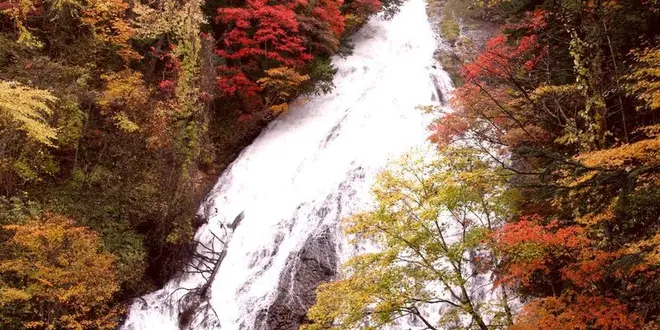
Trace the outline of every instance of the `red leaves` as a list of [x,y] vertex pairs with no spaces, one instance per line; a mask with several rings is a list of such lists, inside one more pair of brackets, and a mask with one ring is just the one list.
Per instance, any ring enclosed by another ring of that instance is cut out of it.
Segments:
[[167,94],[172,94],[174,91],[176,87],[176,81],[170,80],[162,80],[159,84],[159,86],[160,90]]
[[322,22],[326,22],[334,35],[335,38],[339,39],[344,31],[345,25],[344,18],[341,14],[339,7],[340,8],[344,0],[321,0],[317,1],[316,5],[311,13],[313,17],[317,19]]
[[545,26],[545,15],[540,11],[515,28],[527,30],[527,34],[514,41],[501,33],[488,41],[484,50],[474,60],[463,67],[461,73],[465,84],[456,89],[452,101],[453,113],[438,118],[430,128],[434,132],[429,139],[442,146],[456,139],[467,137],[500,145],[517,146],[529,141],[537,142],[549,138],[541,128],[531,123],[527,123],[530,99],[522,97],[529,94],[524,83],[530,74],[547,53],[547,48],[539,43],[537,32]]
[[433,132],[429,137],[429,140],[434,143],[441,145],[447,145],[452,142],[453,137],[464,134],[469,128],[470,124],[466,118],[455,113],[448,113],[439,119],[434,121],[428,128]]
[[310,12],[306,0],[285,4],[271,4],[264,0],[249,0],[244,8],[219,8],[216,23],[226,26],[227,30],[219,39],[222,47],[216,50],[216,54],[227,60],[227,64],[219,69],[220,75],[217,80],[218,86],[222,93],[229,96],[239,96],[245,100],[256,101],[261,90],[256,82],[268,68],[281,67],[301,68],[314,58],[307,47],[312,44],[300,29],[300,19],[295,8],[303,8],[306,14],[300,17],[306,18],[309,14],[321,23],[309,29],[308,33],[318,33],[318,27],[329,29],[330,40],[323,40],[330,45],[325,49],[336,49],[339,38],[344,29],[344,21],[339,10],[342,0],[322,0],[315,2]]
[[429,128],[433,132],[429,139],[442,146],[459,139],[466,138],[474,138],[486,141],[497,141],[511,128],[518,125],[510,113],[504,112],[500,106],[505,105],[511,100],[507,90],[490,86],[486,91],[486,86],[472,82],[457,88],[451,101],[453,112],[445,114],[434,121]]
[[468,82],[474,80],[480,81],[493,80],[502,80],[507,81],[517,74],[521,67],[527,71],[531,71],[535,65],[545,54],[544,48],[538,42],[537,35],[533,34],[524,36],[517,41],[516,44],[510,44],[508,38],[504,35],[500,34],[487,41],[485,50],[471,63],[466,64],[463,70],[464,79]]
[[520,22],[513,24],[507,25],[503,28],[513,30],[525,30],[531,32],[539,32],[547,27],[547,12],[541,9],[538,9],[531,12],[525,12],[525,18]]
[[542,10],[538,10],[528,15],[527,19],[520,24],[505,26],[503,30],[527,30],[526,34],[519,39],[512,43],[507,36],[500,34],[487,41],[485,49],[473,62],[465,65],[463,74],[466,81],[475,80],[483,81],[485,80],[500,79],[509,80],[522,67],[527,71],[531,71],[539,60],[543,58],[546,52],[546,48],[539,43],[537,34],[546,26],[545,14]]
[[249,79],[243,72],[231,69],[223,66],[219,68],[220,74],[217,79],[217,83],[220,91],[229,96],[237,95],[240,97],[247,99],[255,97],[262,89],[254,82]]
[[554,221],[547,225],[541,225],[539,217],[524,217],[517,222],[506,224],[496,233],[496,240],[499,250],[507,256],[508,260],[504,268],[505,276],[499,281],[503,283],[514,282],[524,286],[529,285],[532,277],[540,273],[548,275],[551,269],[557,269],[560,275],[559,280],[569,284],[575,288],[585,288],[602,280],[605,275],[606,267],[618,254],[605,252],[597,249],[594,242],[588,238],[586,229],[578,225],[560,226],[558,222]]
[[265,0],[249,0],[246,8],[219,8],[216,22],[220,22],[233,27],[222,36],[221,41],[225,47],[217,50],[217,54],[225,58],[245,62],[257,61],[261,59],[268,59],[276,61],[287,66],[298,67],[311,60],[311,55],[305,52],[303,41],[298,34],[298,23],[293,9],[283,5],[268,5]]
[[352,3],[351,8],[351,12],[356,14],[359,16],[366,17],[373,14],[377,13],[382,7],[382,3],[378,0],[357,0]]

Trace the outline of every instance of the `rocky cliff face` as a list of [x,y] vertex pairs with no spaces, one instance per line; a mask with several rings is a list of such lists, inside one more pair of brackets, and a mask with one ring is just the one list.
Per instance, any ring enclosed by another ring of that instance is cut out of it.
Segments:
[[499,25],[495,23],[498,18],[493,16],[488,8],[482,8],[472,5],[472,1],[458,0],[426,0],[426,10],[431,26],[440,40],[434,55],[436,59],[449,74],[455,86],[463,84],[460,73],[463,63],[468,62],[474,55],[482,50],[487,40],[496,33]]
[[[401,7],[400,13],[388,21],[374,18],[354,35],[354,53],[344,58],[333,58],[333,64],[337,69],[333,93],[312,98],[309,102],[297,105],[271,123],[222,175],[200,210],[209,221],[199,220],[201,226],[194,238],[200,245],[196,251],[204,261],[226,250],[222,263],[214,262],[214,267],[200,267],[195,264],[156,292],[146,295],[132,306],[124,329],[211,330],[297,329],[304,323],[307,310],[315,301],[316,286],[335,277],[340,262],[362,251],[349,243],[340,230],[340,220],[369,209],[371,201],[370,188],[378,172],[412,148],[425,146],[428,133],[425,129],[431,121],[430,114],[416,109],[420,105],[440,105],[443,96],[449,94],[449,79],[432,58],[436,43],[424,10],[425,0],[408,0]],[[197,293],[198,300],[188,305],[185,295],[190,292]],[[230,221],[243,212],[243,219],[237,227]],[[211,281],[212,274],[217,269],[217,276]]]
[[268,310],[262,310],[257,318],[256,330],[296,330],[306,322],[306,314],[308,310],[316,301],[316,289],[320,283],[329,281],[336,275],[337,265],[337,254],[330,229],[326,229],[318,236],[309,238],[298,255],[289,262],[289,269],[284,272],[286,275],[279,281],[277,298]]

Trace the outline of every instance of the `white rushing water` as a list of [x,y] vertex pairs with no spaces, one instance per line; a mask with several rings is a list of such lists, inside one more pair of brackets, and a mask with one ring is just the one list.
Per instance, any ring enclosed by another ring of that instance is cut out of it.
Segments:
[[[277,297],[282,278],[297,268],[295,258],[310,238],[328,234],[339,259],[328,264],[339,264],[353,253],[338,230],[338,220],[369,207],[370,197],[369,190],[375,176],[385,165],[410,149],[426,143],[428,119],[416,106],[434,104],[446,98],[451,88],[450,78],[436,66],[432,56],[438,44],[426,16],[424,0],[409,0],[402,6],[399,14],[389,21],[373,18],[353,38],[356,47],[352,55],[346,58],[334,58],[333,63],[339,69],[334,80],[336,87],[331,94],[317,97],[303,105],[295,107],[271,123],[222,175],[200,211],[208,216],[208,223],[199,229],[196,239],[209,247],[213,240],[212,232],[227,243],[226,254],[207,292],[208,301],[201,304],[213,310],[201,311],[192,319],[190,329],[268,329],[259,313],[267,310]],[[175,303],[188,291],[177,288],[197,288],[205,283],[205,277],[198,273],[173,279],[167,286],[136,301],[133,305],[123,329],[179,329],[179,310]],[[241,213],[245,216],[233,232],[230,225]],[[215,248],[219,253],[223,246],[215,241]]]

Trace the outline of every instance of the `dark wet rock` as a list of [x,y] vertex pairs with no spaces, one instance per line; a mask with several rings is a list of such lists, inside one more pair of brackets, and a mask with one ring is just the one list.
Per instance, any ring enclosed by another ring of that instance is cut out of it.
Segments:
[[321,144],[321,148],[323,148],[327,147],[329,143],[337,137],[339,136],[341,128],[344,122],[345,122],[348,115],[348,110],[350,109],[347,109],[343,111],[347,113],[338,121],[336,125],[333,126],[322,143]]
[[194,216],[195,228],[198,228],[207,223],[208,220],[203,215],[197,214]]
[[244,218],[244,211],[241,211],[239,215],[238,214],[230,225],[230,229],[235,230],[240,224]]
[[[434,88],[436,92],[432,100],[438,102],[442,105],[447,105],[447,99],[443,92],[443,87],[445,86],[441,86],[441,84],[436,75],[431,74],[431,79],[434,86]],[[435,97],[437,94],[437,100]]]
[[306,322],[306,314],[308,310],[316,301],[316,289],[320,283],[329,281],[336,275],[337,267],[337,254],[331,230],[326,228],[321,234],[308,239],[299,253],[289,258],[287,269],[283,272],[284,276],[280,280],[278,287],[278,295],[274,302],[267,310],[263,310],[259,313],[255,326],[256,330],[296,330]]

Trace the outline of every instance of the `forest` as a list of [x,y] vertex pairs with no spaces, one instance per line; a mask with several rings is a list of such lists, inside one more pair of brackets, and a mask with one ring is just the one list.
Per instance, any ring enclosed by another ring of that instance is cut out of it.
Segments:
[[263,126],[288,107],[292,99],[331,91],[334,71],[329,57],[351,51],[347,37],[376,12],[395,14],[398,0],[315,0],[277,1],[255,0],[172,0],[138,1],[116,0],[3,0],[0,5],[0,329],[115,329],[123,317],[128,303],[137,296],[156,289],[179,270],[190,253],[192,236],[199,223],[195,211],[223,168],[257,135]]
[[[449,111],[440,107],[423,107],[435,117],[430,138],[439,152],[431,161],[425,154],[411,153],[382,173],[373,189],[375,208],[345,220],[344,229],[356,244],[373,244],[379,250],[352,257],[344,266],[339,280],[321,285],[317,303],[309,312],[310,322],[303,329],[383,329],[404,319],[414,319],[419,329],[544,329],[660,329],[660,172],[660,44],[660,4],[656,1],[493,0],[474,3],[471,12],[440,22],[446,40],[466,45],[459,23],[475,15],[485,17],[497,27],[489,40],[457,60],[457,85]],[[458,3],[448,0],[444,8]]]
[[[435,117],[429,138],[439,154],[432,161],[413,152],[382,173],[373,189],[375,208],[344,220],[344,231],[357,242],[380,246],[380,251],[354,257],[344,265],[339,279],[319,286],[317,304],[310,310],[304,329],[381,329],[411,316],[425,329],[567,329],[660,329],[660,86],[660,0],[429,0],[429,6],[463,5],[464,12],[448,12],[439,29],[447,42],[470,49],[452,60],[457,84],[450,107],[421,107]],[[350,38],[372,15],[395,16],[402,0],[2,0],[0,8],[0,329],[117,329],[132,299],[159,287],[180,270],[192,248],[192,237],[199,224],[196,209],[219,175],[264,126],[296,102],[332,91],[335,71],[329,58],[351,54]],[[471,43],[462,31],[471,19],[495,25],[493,36],[483,45]],[[441,312],[427,314],[429,306]]]

